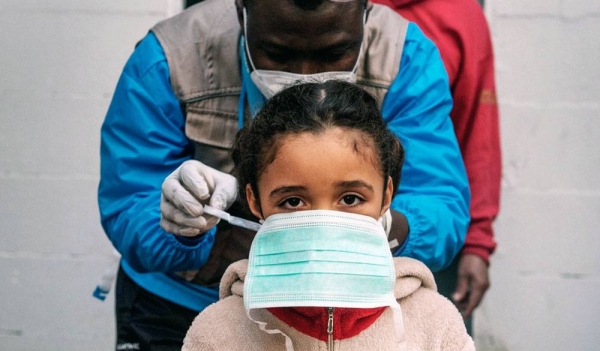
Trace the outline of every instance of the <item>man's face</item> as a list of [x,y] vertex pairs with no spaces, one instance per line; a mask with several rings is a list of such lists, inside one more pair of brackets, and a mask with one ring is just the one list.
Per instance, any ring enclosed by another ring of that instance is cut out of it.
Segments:
[[[352,71],[358,57],[363,35],[363,16],[364,8],[361,1],[339,2],[325,1],[314,10],[303,10],[287,0],[252,0],[252,4],[247,9],[247,31],[246,36],[252,61],[257,69],[284,71],[301,74],[311,74],[330,71]],[[243,21],[240,17],[243,31]]]

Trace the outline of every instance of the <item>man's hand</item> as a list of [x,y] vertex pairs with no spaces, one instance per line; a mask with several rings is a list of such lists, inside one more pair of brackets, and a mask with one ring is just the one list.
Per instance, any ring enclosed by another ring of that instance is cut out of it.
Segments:
[[161,212],[161,227],[166,231],[178,235],[192,237],[206,232],[218,223],[219,219],[209,215],[203,215],[204,210],[203,205],[207,204],[218,209],[225,210],[230,207],[237,197],[238,188],[237,181],[233,176],[213,169],[196,160],[188,160],[167,177],[162,185],[162,193],[160,206]]
[[461,256],[458,267],[457,289],[453,294],[452,298],[460,311],[464,319],[469,318],[473,311],[479,304],[490,285],[488,274],[488,265],[481,257],[471,254],[466,254]]

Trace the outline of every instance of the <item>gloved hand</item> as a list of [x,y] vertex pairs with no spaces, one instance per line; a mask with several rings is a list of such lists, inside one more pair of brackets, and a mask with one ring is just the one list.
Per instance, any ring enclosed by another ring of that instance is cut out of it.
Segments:
[[235,200],[238,192],[237,180],[232,176],[209,167],[196,160],[187,160],[163,181],[160,207],[161,211],[161,227],[166,231],[178,235],[192,237],[208,231],[218,223],[219,219],[209,215],[203,215],[203,205],[208,204],[216,209],[227,210]]
[[457,287],[452,297],[458,308],[465,319],[469,318],[475,308],[479,305],[490,285],[487,262],[482,258],[473,254],[463,254],[460,259],[458,269]]

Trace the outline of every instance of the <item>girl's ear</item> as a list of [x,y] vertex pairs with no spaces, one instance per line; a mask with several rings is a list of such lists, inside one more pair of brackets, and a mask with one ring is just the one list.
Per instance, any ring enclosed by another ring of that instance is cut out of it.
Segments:
[[388,210],[391,204],[391,201],[393,197],[393,182],[391,176],[388,176],[388,179],[386,189],[385,189],[383,198],[381,214],[382,215]]
[[260,209],[259,202],[257,198],[254,193],[250,184],[247,184],[245,189],[247,202],[249,206],[250,210],[257,218],[262,219],[262,214]]

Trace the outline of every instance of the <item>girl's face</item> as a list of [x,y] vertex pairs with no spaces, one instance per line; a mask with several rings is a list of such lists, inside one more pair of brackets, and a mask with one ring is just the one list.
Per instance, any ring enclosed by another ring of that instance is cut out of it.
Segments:
[[246,187],[246,194],[250,208],[255,216],[264,219],[273,214],[306,210],[333,210],[366,215],[378,220],[389,206],[392,198],[392,183],[391,178],[384,181],[372,141],[363,137],[362,133],[336,127],[332,127],[319,134],[313,134],[308,132],[284,136],[276,144],[278,149],[273,162],[267,165],[258,182],[259,201],[248,183]]

